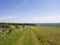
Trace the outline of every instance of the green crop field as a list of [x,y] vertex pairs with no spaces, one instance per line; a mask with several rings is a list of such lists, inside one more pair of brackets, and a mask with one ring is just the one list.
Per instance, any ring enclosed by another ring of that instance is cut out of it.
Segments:
[[32,24],[28,25],[21,25],[17,24],[19,25],[9,24],[0,24],[0,45],[60,45],[60,27],[58,26],[45,26],[31,25]]

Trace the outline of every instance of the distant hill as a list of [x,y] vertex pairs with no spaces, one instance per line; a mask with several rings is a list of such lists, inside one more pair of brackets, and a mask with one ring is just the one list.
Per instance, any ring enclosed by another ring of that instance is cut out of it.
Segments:
[[60,26],[60,23],[37,23],[37,25],[44,26]]

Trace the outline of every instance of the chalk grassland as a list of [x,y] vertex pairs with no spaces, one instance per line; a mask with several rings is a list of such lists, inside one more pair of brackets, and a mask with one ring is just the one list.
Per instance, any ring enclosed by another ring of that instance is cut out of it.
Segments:
[[[2,26],[0,23],[0,45],[60,45],[60,27],[52,26],[33,26],[29,25],[31,26],[23,25],[25,26],[19,25],[6,25]],[[6,29],[6,27],[7,27],[7,28]]]

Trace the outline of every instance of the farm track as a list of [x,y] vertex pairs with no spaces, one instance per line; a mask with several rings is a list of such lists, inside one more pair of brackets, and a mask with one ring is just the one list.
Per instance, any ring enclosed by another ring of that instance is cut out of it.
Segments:
[[[20,38],[16,45],[26,45],[22,43],[24,43],[24,38],[29,35],[30,32],[31,36],[30,38],[32,39],[31,44],[28,45],[32,45],[33,42],[33,45],[41,45],[39,41],[30,27],[29,26],[30,30],[29,29],[25,31],[25,32]],[[30,41],[30,40],[29,39],[29,41]]]
[[31,32],[31,31],[32,30],[28,29],[29,30],[26,35],[23,42],[23,45],[33,45],[32,37]]
[[33,31],[31,30],[32,39],[34,44],[35,45],[41,45],[41,44],[38,39],[35,35]]
[[21,36],[16,45],[22,45],[23,43],[23,41],[26,35],[28,30],[26,30],[22,36]]

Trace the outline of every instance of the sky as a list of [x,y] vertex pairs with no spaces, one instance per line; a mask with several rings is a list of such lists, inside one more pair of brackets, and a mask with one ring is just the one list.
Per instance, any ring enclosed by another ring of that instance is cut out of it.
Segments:
[[60,23],[60,0],[0,0],[0,22],[4,22],[15,23]]

